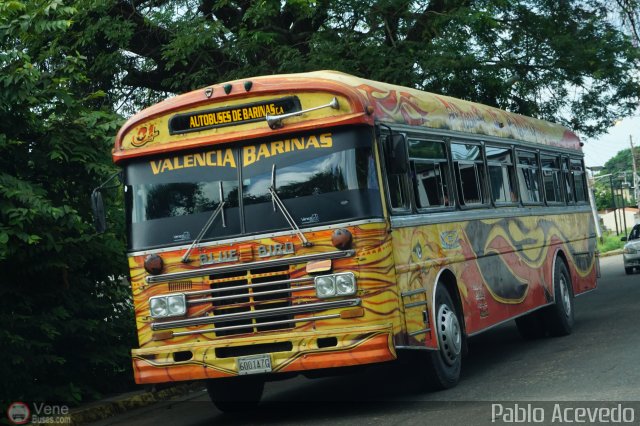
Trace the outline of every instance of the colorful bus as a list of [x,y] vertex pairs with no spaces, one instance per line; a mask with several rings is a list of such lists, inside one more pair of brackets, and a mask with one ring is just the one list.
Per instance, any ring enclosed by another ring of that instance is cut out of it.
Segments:
[[222,410],[239,409],[259,403],[265,382],[298,374],[313,376],[337,373],[348,367],[396,360],[402,350],[419,352],[414,378],[444,389],[457,384],[467,338],[514,318],[524,337],[570,334],[574,320],[573,297],[595,288],[598,269],[594,221],[590,209],[581,144],[577,136],[564,127],[479,104],[328,71],[299,74],[264,76],[218,84],[169,99],[132,116],[118,133],[112,159],[124,170],[129,262],[139,348],[131,350],[136,383],[205,380],[212,400]]

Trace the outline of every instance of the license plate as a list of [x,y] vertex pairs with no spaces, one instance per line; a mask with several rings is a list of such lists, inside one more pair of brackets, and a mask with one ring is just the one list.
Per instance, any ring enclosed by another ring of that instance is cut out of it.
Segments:
[[256,355],[241,357],[237,357],[238,369],[238,375],[244,375],[262,373],[267,373],[272,371],[271,358],[269,354],[259,354],[261,355]]

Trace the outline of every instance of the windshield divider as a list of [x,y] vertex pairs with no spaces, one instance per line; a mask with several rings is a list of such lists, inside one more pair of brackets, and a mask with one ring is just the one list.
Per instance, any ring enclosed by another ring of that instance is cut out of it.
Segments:
[[215,220],[218,215],[222,212],[222,226],[226,228],[225,218],[223,209],[226,203],[223,197],[222,182],[219,182],[220,203],[213,213],[209,218],[203,227],[198,235],[194,240],[185,253],[181,259],[182,263],[189,263],[189,256],[194,247],[196,247],[200,242]]
[[274,212],[276,205],[281,212],[291,228],[298,236],[302,243],[303,247],[309,247],[313,246],[313,243],[309,242],[303,233],[299,228],[295,222],[295,221],[278,195],[275,188],[276,176],[276,166],[274,163],[272,167],[272,172],[271,185],[268,190],[272,198],[272,202],[274,205]]

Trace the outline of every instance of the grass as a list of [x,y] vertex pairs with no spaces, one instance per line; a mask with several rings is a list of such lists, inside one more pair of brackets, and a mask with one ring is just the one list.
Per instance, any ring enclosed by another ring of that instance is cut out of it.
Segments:
[[622,234],[618,235],[609,232],[603,234],[603,243],[598,238],[598,250],[602,253],[618,249],[622,249],[625,243],[619,239],[624,235]]

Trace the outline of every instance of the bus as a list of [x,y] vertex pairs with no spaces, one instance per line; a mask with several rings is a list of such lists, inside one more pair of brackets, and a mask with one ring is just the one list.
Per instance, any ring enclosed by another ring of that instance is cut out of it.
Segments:
[[400,354],[413,352],[414,379],[441,390],[457,385],[468,338],[512,319],[525,338],[568,335],[574,324],[574,297],[594,289],[599,273],[595,226],[590,207],[580,139],[566,127],[475,103],[331,71],[264,76],[217,84],[160,102],[130,118],[117,134],[112,158],[123,170],[130,275],[139,347],[132,350],[133,371],[138,384],[204,380],[212,400],[223,412],[244,409],[259,404],[265,382],[302,374],[310,377],[336,374],[354,367],[397,360]]

